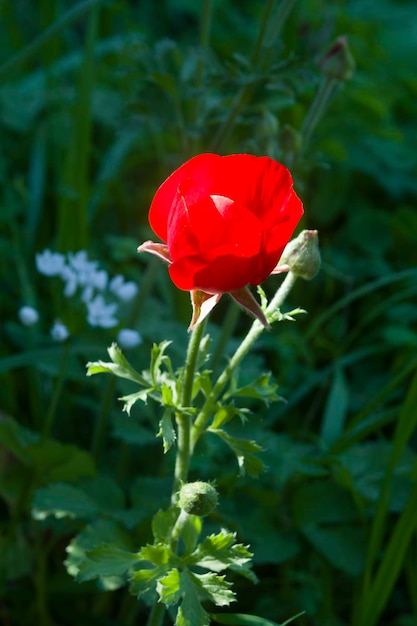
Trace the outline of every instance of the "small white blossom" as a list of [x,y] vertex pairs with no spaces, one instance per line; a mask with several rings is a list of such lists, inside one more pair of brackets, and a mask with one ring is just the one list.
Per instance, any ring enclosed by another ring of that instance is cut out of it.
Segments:
[[69,336],[70,335],[69,331],[65,325],[61,322],[60,321],[56,321],[52,327],[50,333],[52,337],[55,341],[62,342],[66,340]]
[[118,307],[116,303],[105,304],[106,303],[102,295],[96,295],[91,301],[87,302],[87,308],[88,312],[87,319],[88,323],[92,326],[97,326],[105,328],[110,328],[115,326],[118,324],[118,320],[114,315]]
[[134,329],[124,328],[119,331],[117,337],[117,341],[121,348],[132,348],[137,346],[141,344],[143,340],[140,334]]
[[22,306],[18,312],[18,316],[21,323],[26,326],[32,326],[37,323],[39,319],[39,315],[38,311],[34,308],[30,306]]
[[119,288],[123,286],[124,281],[124,277],[119,274],[114,276],[111,280],[109,284],[109,288],[112,293],[116,294]]
[[95,270],[91,275],[89,279],[89,284],[93,287],[97,289],[102,291],[106,289],[108,282],[108,275],[107,271],[103,270]]
[[121,301],[127,302],[133,299],[136,295],[138,291],[138,286],[133,281],[129,281],[125,282],[123,276],[117,274],[110,282],[109,287],[111,292],[118,297]]
[[72,297],[76,292],[78,285],[78,277],[76,273],[71,268],[67,266],[68,267],[64,267],[61,273],[61,277],[64,281],[66,283],[64,289],[64,293],[65,297]]
[[51,252],[49,249],[46,249],[41,253],[36,254],[36,266],[39,272],[44,275],[49,276],[56,276],[61,274],[65,266],[65,258],[63,254]]

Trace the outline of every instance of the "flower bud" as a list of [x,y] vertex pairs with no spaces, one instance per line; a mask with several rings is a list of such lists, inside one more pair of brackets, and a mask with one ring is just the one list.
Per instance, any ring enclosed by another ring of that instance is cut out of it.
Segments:
[[198,481],[197,482],[184,484],[179,491],[178,504],[179,507],[188,514],[202,517],[208,515],[216,507],[218,500],[217,490],[209,483]]
[[355,61],[350,49],[346,36],[338,37],[326,53],[320,60],[319,65],[323,73],[330,78],[334,78],[343,82],[350,80],[354,72],[356,66]]
[[316,230],[304,230],[294,239],[289,242],[285,248],[282,256],[279,262],[279,266],[287,265],[293,274],[307,280],[313,279],[317,274],[320,268],[321,260],[318,238],[318,234]]

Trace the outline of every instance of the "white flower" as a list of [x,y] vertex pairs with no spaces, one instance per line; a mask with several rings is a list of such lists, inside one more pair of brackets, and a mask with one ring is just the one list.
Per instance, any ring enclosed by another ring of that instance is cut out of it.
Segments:
[[67,297],[72,297],[75,293],[77,289],[78,285],[78,277],[76,273],[71,268],[67,266],[68,267],[64,267],[61,273],[61,277],[66,284],[64,288],[64,295]]
[[56,321],[52,327],[50,333],[52,337],[55,341],[62,342],[66,340],[69,336],[70,334],[67,328],[64,324],[59,321]]
[[133,299],[136,295],[138,291],[138,286],[132,281],[127,281],[126,283],[122,275],[116,275],[110,282],[109,287],[110,291],[118,297],[121,301],[127,302]]
[[41,253],[36,254],[36,266],[39,272],[44,275],[48,276],[52,276],[61,275],[62,272],[65,266],[65,256],[59,253],[54,253],[49,250],[50,249],[46,249]]
[[108,273],[104,270],[96,270],[89,276],[89,284],[93,287],[97,289],[102,291],[106,289],[108,282]]
[[34,308],[30,306],[24,306],[19,309],[18,314],[19,319],[22,324],[26,326],[32,326],[37,323],[39,319],[39,315],[38,311]]
[[126,328],[122,329],[118,332],[117,339],[118,344],[123,348],[132,348],[137,346],[141,344],[143,340],[141,336],[137,331],[133,329]]
[[105,328],[110,328],[116,326],[118,323],[118,319],[114,315],[118,307],[116,303],[106,304],[106,303],[102,295],[96,295],[93,299],[86,303],[88,312],[87,319],[88,323],[92,326],[97,326]]

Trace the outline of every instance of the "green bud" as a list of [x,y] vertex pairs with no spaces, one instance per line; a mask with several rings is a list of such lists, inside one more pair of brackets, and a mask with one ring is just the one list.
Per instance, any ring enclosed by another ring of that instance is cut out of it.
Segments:
[[293,274],[307,280],[313,279],[317,274],[320,268],[321,260],[318,238],[318,234],[316,230],[304,230],[294,239],[289,242],[285,248],[282,256],[279,262],[279,266],[288,265]]
[[343,82],[350,80],[356,67],[355,61],[350,49],[346,36],[342,36],[337,38],[330,48],[320,60],[319,65],[323,73],[330,78],[334,78]]
[[207,515],[216,507],[218,500],[217,490],[209,483],[198,481],[196,482],[184,484],[179,491],[178,501],[178,505],[182,510],[191,515],[201,516],[202,517]]

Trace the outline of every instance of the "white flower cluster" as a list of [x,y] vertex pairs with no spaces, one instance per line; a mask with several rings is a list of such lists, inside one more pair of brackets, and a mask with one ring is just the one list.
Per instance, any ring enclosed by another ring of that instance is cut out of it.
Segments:
[[[120,322],[117,316],[118,307],[121,302],[129,302],[135,297],[138,291],[138,286],[132,281],[126,281],[120,274],[110,278],[107,271],[99,268],[99,262],[88,259],[88,254],[84,249],[75,253],[62,254],[46,249],[36,256],[36,266],[38,271],[45,276],[60,278],[64,284],[63,292],[65,297],[70,298],[78,293],[86,308],[86,317],[88,325],[108,329],[117,326]],[[142,340],[140,334],[132,329],[121,329],[118,338],[122,347],[134,347],[140,344]],[[30,326],[38,322],[38,312],[31,307],[25,306],[19,310],[19,317],[22,324]],[[57,320],[51,331],[51,335],[55,341],[65,341],[69,335],[69,331],[61,321]]]

